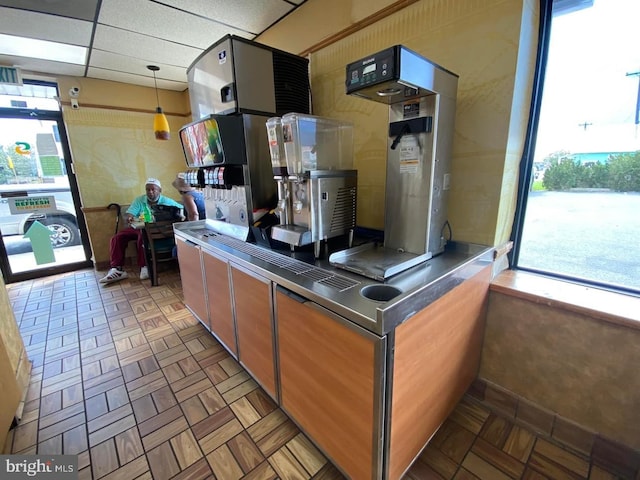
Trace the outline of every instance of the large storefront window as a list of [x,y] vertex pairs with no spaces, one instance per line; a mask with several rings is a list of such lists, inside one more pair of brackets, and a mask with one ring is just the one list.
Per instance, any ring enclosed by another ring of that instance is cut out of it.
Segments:
[[640,292],[640,52],[637,35],[637,21],[640,16],[640,3],[636,0],[555,0],[547,24],[548,46],[544,73],[540,78],[542,95],[536,100],[539,116],[527,159],[526,182],[521,193],[520,221],[515,230],[514,267],[624,291]]

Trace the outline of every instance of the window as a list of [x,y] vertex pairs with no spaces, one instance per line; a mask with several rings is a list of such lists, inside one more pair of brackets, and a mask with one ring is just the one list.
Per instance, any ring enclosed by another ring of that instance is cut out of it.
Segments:
[[514,233],[513,267],[533,271],[580,282],[633,293],[640,293],[640,53],[637,36],[637,21],[640,16],[640,3],[636,0],[546,0],[543,7],[539,61],[527,149],[523,162],[518,210]]

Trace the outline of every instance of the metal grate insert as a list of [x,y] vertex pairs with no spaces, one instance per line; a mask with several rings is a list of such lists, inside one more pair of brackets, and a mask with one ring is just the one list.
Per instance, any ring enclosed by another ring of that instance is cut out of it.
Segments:
[[218,234],[210,235],[210,237],[214,236],[216,242],[226,245],[238,251],[252,256],[278,267],[300,276],[310,279],[316,283],[324,285],[339,291],[344,291],[360,284],[360,282],[308,264],[299,260],[293,259],[286,256],[228,236]]

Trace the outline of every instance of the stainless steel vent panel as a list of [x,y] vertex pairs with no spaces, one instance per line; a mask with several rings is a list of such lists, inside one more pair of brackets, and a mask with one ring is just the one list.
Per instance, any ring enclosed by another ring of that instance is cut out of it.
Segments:
[[216,242],[223,244],[243,253],[250,255],[277,267],[284,269],[290,272],[341,292],[357,286],[360,282],[308,264],[299,260],[289,258],[280,254],[224,235],[210,234],[209,237],[213,237]]

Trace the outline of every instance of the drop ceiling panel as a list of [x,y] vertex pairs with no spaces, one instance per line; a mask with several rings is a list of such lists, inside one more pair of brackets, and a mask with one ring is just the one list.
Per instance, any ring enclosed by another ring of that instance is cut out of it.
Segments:
[[[152,72],[145,67],[151,63],[147,61],[113,53],[94,50],[92,54],[91,63],[90,67],[116,71],[125,71],[135,75],[139,75],[145,77],[153,78]],[[158,62],[154,64],[160,67],[160,71],[156,72],[156,77],[158,80],[163,79],[179,82],[184,84],[185,89],[187,80],[184,68],[163,64]],[[153,85],[153,79],[150,84]]]
[[11,35],[83,46],[89,46],[93,27],[92,22],[19,10],[4,7],[0,7],[0,33]]
[[5,6],[38,12],[48,13],[49,14],[92,21],[95,19],[98,0],[0,0],[0,6]]
[[291,4],[283,0],[236,0],[232,1],[224,0],[160,0],[164,4],[182,10],[190,11],[196,15],[233,27],[237,27],[254,35],[259,34],[294,8]]
[[[93,47],[98,50],[117,53],[121,55],[143,60],[148,64],[161,64],[188,67],[191,63],[203,50],[153,37],[146,36],[138,33],[121,30],[105,25],[97,25]],[[91,61],[92,67],[95,58],[92,54]]]
[[15,66],[25,70],[41,73],[59,75],[77,76],[80,77],[84,76],[85,67],[82,65],[71,64],[23,57],[4,55],[0,55],[0,65],[6,65]]
[[[144,77],[127,73],[96,68],[89,68],[88,75],[91,78],[114,81],[124,83],[144,86],[149,87],[153,87],[154,85],[152,77]],[[175,82],[159,79],[157,83],[159,89],[183,91],[188,87],[186,83]]]
[[96,78],[153,87],[152,76],[145,66],[151,64],[161,67],[157,75],[159,87],[181,91],[187,89],[186,70],[201,53],[225,36],[231,34],[251,40],[302,4],[305,0],[41,0],[0,0],[0,34],[25,37],[90,48],[85,65],[75,65],[17,56],[13,53],[0,51],[0,64],[18,66],[25,72],[25,78],[36,78],[49,74],[51,79],[59,75]]
[[[217,23],[212,20],[199,17],[192,14],[171,8],[167,6],[150,2],[132,2],[128,0],[103,0],[101,11],[99,17],[99,23],[109,25],[126,30],[138,32],[152,37],[165,39],[180,44],[193,46],[198,48],[205,49],[224,35],[230,33],[245,37],[254,36],[244,31]],[[122,12],[128,12],[124,16]]]

